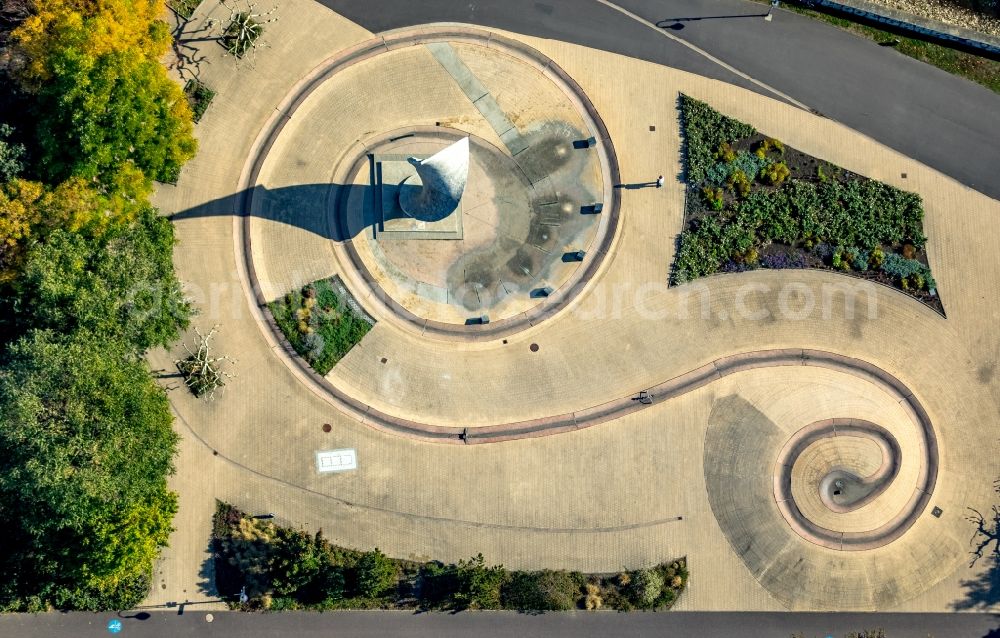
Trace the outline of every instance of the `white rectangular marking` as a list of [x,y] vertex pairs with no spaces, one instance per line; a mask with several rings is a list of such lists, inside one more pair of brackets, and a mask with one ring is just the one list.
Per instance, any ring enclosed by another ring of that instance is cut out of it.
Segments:
[[357,469],[357,458],[355,449],[340,449],[334,450],[316,452],[316,459],[317,471],[321,473],[332,472],[337,472]]

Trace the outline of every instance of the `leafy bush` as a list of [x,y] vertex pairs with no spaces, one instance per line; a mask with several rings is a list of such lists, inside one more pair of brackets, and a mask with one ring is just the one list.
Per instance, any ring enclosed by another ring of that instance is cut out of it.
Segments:
[[454,595],[455,600],[461,608],[484,609],[499,609],[501,605],[501,587],[507,579],[508,575],[502,565],[486,567],[482,553],[467,561],[460,561],[457,566],[456,573],[456,582],[457,588]]
[[438,561],[432,561],[421,566],[419,574],[421,586],[419,591],[422,605],[426,608],[437,608],[446,606],[454,592],[458,591],[459,585],[457,570],[457,565],[446,565]]
[[356,567],[356,586],[359,593],[363,596],[370,598],[377,598],[387,593],[397,585],[397,569],[392,560],[387,557],[376,548],[362,555]]
[[751,182],[757,177],[761,170],[769,164],[769,160],[760,158],[745,151],[740,151],[733,163],[733,171],[738,170],[744,173]]
[[719,186],[725,183],[734,167],[732,164],[728,164],[724,162],[716,162],[707,169],[705,175],[705,182],[712,186]]
[[736,158],[736,152],[728,142],[722,142],[719,146],[714,158],[726,163],[732,163]]
[[936,283],[931,275],[930,270],[919,261],[907,258],[895,253],[887,253],[884,259],[881,270],[892,277],[906,289],[932,289],[936,287]]
[[727,181],[727,186],[735,193],[742,198],[746,197],[750,191],[750,181],[745,173],[741,170],[737,169],[732,173]]
[[784,162],[774,162],[765,167],[762,173],[763,177],[772,185],[777,186],[783,183],[790,175],[790,170]]
[[782,253],[767,255],[763,256],[760,260],[760,265],[765,268],[776,269],[805,268],[806,264],[804,256],[797,252],[795,253]]
[[716,211],[721,211],[724,206],[724,200],[722,188],[714,188],[709,186],[705,186],[702,191],[705,198],[711,208]]
[[167,6],[183,18],[191,18],[194,12],[200,4],[202,0],[167,0]]
[[785,150],[784,144],[780,141],[774,138],[766,138],[758,143],[755,153],[756,156],[762,159],[767,157],[768,153],[775,152],[780,155],[783,155]]
[[194,79],[189,79],[184,86],[184,92],[187,98],[191,108],[193,121],[197,123],[201,118],[216,94],[217,93],[198,80]]
[[271,557],[270,564],[271,586],[276,593],[282,595],[294,594],[312,583],[319,575],[325,559],[318,545],[309,534],[287,528],[278,528],[274,539],[275,549]]
[[21,174],[24,169],[24,164],[23,160],[26,150],[23,144],[13,143],[9,141],[15,130],[8,124],[0,123],[0,183],[6,183]]
[[353,307],[351,302],[336,293],[330,280],[318,280],[298,291],[290,292],[283,298],[268,305],[276,323],[296,351],[307,360],[316,371],[324,375],[370,330],[371,325],[365,316]]
[[628,591],[630,598],[635,606],[642,609],[649,609],[654,607],[664,588],[664,575],[654,569],[641,569],[634,571],[631,575],[631,580]]
[[704,179],[705,171],[712,165],[715,151],[721,143],[744,138],[755,134],[753,127],[722,115],[703,102],[682,94],[679,100],[687,161],[686,176],[689,182],[697,183]]

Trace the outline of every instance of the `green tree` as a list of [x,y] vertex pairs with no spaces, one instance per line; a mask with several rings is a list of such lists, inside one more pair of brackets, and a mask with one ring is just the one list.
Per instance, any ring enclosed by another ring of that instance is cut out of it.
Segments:
[[274,543],[274,547],[270,566],[272,585],[275,592],[281,595],[294,594],[309,585],[319,576],[324,563],[324,555],[320,546],[309,534],[289,528],[278,528]]
[[356,565],[356,580],[358,592],[363,596],[370,598],[376,598],[387,594],[397,583],[397,571],[393,561],[379,551],[376,547],[374,550],[363,554]]
[[75,174],[107,185],[114,181],[114,174],[131,163],[151,179],[169,180],[175,178],[183,163],[195,154],[191,109],[180,87],[168,77],[159,60],[170,44],[168,26],[157,18],[163,10],[162,0],[48,0],[39,4],[38,11],[15,30],[13,37],[26,61],[18,75],[24,89],[34,94],[40,171],[53,183]]
[[48,604],[89,608],[127,608],[142,599],[158,549],[166,545],[177,501],[166,485],[177,441],[165,392],[151,380],[147,367],[120,342],[100,339],[86,332],[65,336],[35,330],[10,346],[0,376],[0,510],[18,514],[6,517],[5,544],[0,571],[6,575],[0,594],[0,609],[28,609]]
[[0,282],[9,282],[18,275],[27,246],[44,239],[54,230],[59,229],[80,234],[91,240],[101,240],[105,234],[131,222],[150,206],[146,201],[149,191],[148,181],[135,167],[127,167],[114,175],[112,186],[98,188],[80,177],[73,177],[53,187],[48,187],[41,183],[22,179],[15,179],[0,186]]
[[0,183],[5,183],[20,175],[24,169],[24,165],[23,161],[26,150],[23,144],[15,143],[9,140],[15,130],[8,124],[0,123]]
[[501,587],[508,578],[508,574],[502,565],[487,567],[481,553],[467,561],[459,561],[456,571],[457,581],[457,589],[454,596],[457,605],[461,608],[488,609],[499,609],[501,605]]
[[47,328],[59,331],[85,330],[104,337],[120,339],[139,351],[169,344],[187,324],[190,312],[173,269],[172,256],[174,238],[172,225],[147,207],[133,223],[113,231],[98,243],[79,234],[61,230],[53,231],[45,242],[36,244],[29,250],[20,276],[15,284],[18,301],[12,314],[16,330],[23,332],[33,328]]

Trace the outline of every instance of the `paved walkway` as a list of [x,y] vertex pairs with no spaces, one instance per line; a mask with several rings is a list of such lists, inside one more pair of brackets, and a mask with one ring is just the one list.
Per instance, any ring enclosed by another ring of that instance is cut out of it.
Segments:
[[[736,396],[765,419],[789,428],[837,416],[868,419],[896,432],[907,432],[909,418],[896,398],[863,378],[810,366],[745,370],[658,405],[582,431],[497,445],[441,446],[383,434],[335,407],[272,350],[279,347],[251,309],[254,295],[240,284],[247,274],[236,252],[240,220],[214,216],[178,221],[177,269],[202,311],[198,324],[222,323],[217,347],[237,358],[237,378],[214,403],[199,402],[180,390],[171,394],[182,434],[204,442],[200,455],[185,450],[174,485],[182,492],[181,516],[211,515],[185,492],[196,489],[253,511],[275,511],[284,522],[319,529],[333,541],[360,548],[376,543],[393,556],[454,560],[480,552],[510,567],[559,567],[608,572],[686,554],[696,575],[680,604],[695,609],[870,608],[869,595],[822,589],[820,575],[839,569],[843,582],[863,583],[888,576],[878,570],[925,554],[933,559],[897,591],[880,591],[879,608],[944,609],[962,597],[969,529],[961,518],[966,506],[983,507],[992,499],[988,477],[997,474],[995,342],[992,310],[1000,268],[988,231],[1000,205],[833,122],[723,84],[656,65],[554,41],[520,38],[555,60],[584,88],[606,121],[626,182],[680,172],[675,100],[680,89],[803,150],[852,170],[920,193],[926,200],[930,258],[949,315],[947,321],[899,292],[879,288],[853,296],[835,292],[845,279],[827,272],[758,272],[709,278],[696,285],[667,290],[664,284],[682,218],[683,186],[670,180],[665,188],[631,191],[622,196],[622,226],[606,265],[584,296],[565,311],[504,341],[462,344],[414,336],[391,321],[381,321],[327,378],[335,388],[389,415],[448,427],[487,426],[550,416],[625,397],[722,357],[751,350],[813,348],[867,361],[894,375],[919,398],[938,435],[940,467],[933,503],[945,511],[940,519],[924,517],[899,541],[858,555],[854,562],[800,540],[796,548],[815,566],[814,575],[789,573],[781,589],[748,568],[721,528],[706,495],[705,434],[715,415]],[[198,128],[202,151],[185,169],[177,187],[161,187],[156,200],[166,213],[210,204],[230,213],[253,140],[296,81],[330,55],[371,35],[305,0],[290,0],[269,36],[274,44],[242,78],[214,59],[203,78],[220,93]],[[315,449],[357,448],[359,471],[320,478],[312,468]],[[276,224],[258,237],[296,250],[312,240]],[[204,530],[185,526],[176,535],[175,547],[196,547]],[[396,104],[439,97],[429,90],[386,101]],[[903,458],[919,458],[910,434],[900,437]],[[190,584],[177,580],[164,590],[178,599]],[[334,252],[327,246],[315,245],[317,262]],[[169,360],[167,353],[153,353],[158,366]]]

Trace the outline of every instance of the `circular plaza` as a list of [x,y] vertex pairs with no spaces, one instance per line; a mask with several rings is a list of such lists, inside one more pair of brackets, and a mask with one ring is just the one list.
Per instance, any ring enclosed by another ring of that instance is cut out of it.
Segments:
[[[221,166],[217,192],[202,197],[186,173],[178,184],[175,211],[214,207],[212,215],[178,215],[178,272],[201,287],[207,307],[219,272],[235,272],[233,286],[217,288],[224,314],[218,345],[238,354],[242,375],[211,405],[172,395],[177,413],[195,442],[190,453],[207,465],[212,496],[258,511],[273,511],[352,547],[375,543],[392,556],[457,560],[479,553],[510,566],[608,572],[685,555],[694,575],[679,605],[689,609],[933,609],[959,589],[960,568],[968,563],[965,507],[982,507],[990,491],[974,482],[985,447],[966,436],[966,424],[988,422],[996,411],[983,387],[979,347],[988,334],[977,301],[959,286],[970,265],[960,260],[976,224],[956,228],[943,212],[962,193],[932,171],[831,121],[720,82],[572,45],[455,25],[435,25],[374,35],[359,29],[330,45],[318,34],[293,48],[306,55],[261,97],[221,91],[221,106],[202,123],[203,166]],[[840,293],[843,275],[819,271],[754,271],[714,276],[680,286],[666,285],[685,211],[676,103],[679,92],[690,93],[796,146],[851,170],[912,188],[926,198],[933,263],[948,319],[885,285],[849,301]],[[367,334],[328,372],[319,375],[287,344],[267,305],[320,279],[335,279],[373,322]],[[400,192],[417,187],[415,166],[458,144],[468,144],[466,180],[457,207],[438,217],[407,214]],[[315,473],[316,450],[356,449],[357,471],[334,476]],[[235,145],[222,123],[259,101]],[[995,201],[976,202],[970,215],[981,222],[996,212]],[[816,300],[815,313],[785,311],[804,295]],[[668,175],[664,188],[621,188],[653,180]],[[325,15],[314,18],[332,33],[345,25]],[[190,249],[209,243],[219,254]]]

